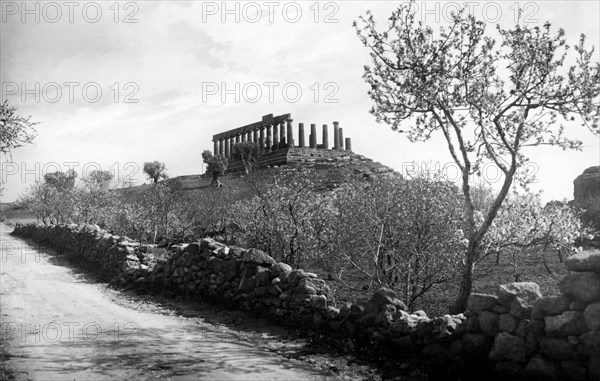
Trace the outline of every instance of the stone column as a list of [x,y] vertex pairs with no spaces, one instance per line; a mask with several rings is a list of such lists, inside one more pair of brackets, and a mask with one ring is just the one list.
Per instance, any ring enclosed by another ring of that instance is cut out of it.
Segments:
[[282,121],[280,123],[279,129],[280,127],[280,145],[281,147],[285,147],[286,145],[286,138],[285,136],[286,132],[285,123],[286,122]]
[[339,147],[339,122],[335,121],[333,122],[334,126],[334,145],[333,149],[338,151]]
[[272,150],[277,150],[279,147],[279,133],[278,135],[279,130],[279,126],[276,124],[274,124],[273,127],[273,139]]
[[225,152],[224,151],[225,157],[230,158],[230,138],[228,137],[226,138],[225,139],[225,148],[224,146]]
[[310,144],[310,148],[317,148],[317,143],[316,128],[316,124],[311,124]]
[[272,149],[272,126],[270,125],[266,125],[266,132],[267,136],[265,144],[266,152],[270,152]]
[[247,138],[246,140],[252,142],[252,131],[248,131],[246,132]]
[[219,148],[218,144],[218,140],[217,139],[213,139],[214,145],[214,155],[218,155],[219,154],[218,150]]
[[219,155],[224,155],[224,139],[219,139]]
[[240,138],[241,142],[245,142],[246,140],[247,135],[244,131],[243,133],[242,131],[241,136]]
[[287,138],[288,146],[290,147],[294,147],[294,142],[292,126],[293,118],[292,120],[291,118],[286,120],[287,124]]
[[258,130],[259,129],[254,129],[253,132],[253,142],[258,145],[259,145]]
[[299,123],[298,126],[299,143],[299,147],[302,148],[306,147],[305,146],[305,140],[304,123]]
[[241,142],[240,134],[238,134],[240,133],[236,134],[235,139],[236,144]]
[[351,140],[351,138],[345,138],[345,147],[347,151],[352,151]]
[[328,143],[328,128],[327,124],[323,124],[322,129],[322,142],[324,150],[329,148]]
[[265,151],[265,135],[264,126],[262,127],[260,127],[259,138],[259,149],[261,153],[264,153]]
[[340,150],[344,150],[344,142],[343,129],[340,127],[339,129],[338,127],[339,144],[339,148]]

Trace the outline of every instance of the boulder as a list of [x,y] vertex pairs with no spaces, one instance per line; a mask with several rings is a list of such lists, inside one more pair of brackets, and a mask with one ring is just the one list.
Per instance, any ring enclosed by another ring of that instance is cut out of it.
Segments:
[[590,330],[600,330],[600,302],[590,304],[585,308],[584,313],[584,319],[587,325]]
[[390,304],[395,306],[396,308],[401,310],[406,311],[406,307],[404,303],[396,297],[396,294],[391,290],[387,288],[383,287],[374,293],[370,300],[370,302],[378,306],[386,304]]
[[274,277],[275,276],[279,276],[280,273],[285,272],[289,273],[292,271],[292,267],[289,265],[282,262],[280,262],[271,266],[271,271]]
[[566,311],[561,314],[554,316],[547,316],[544,318],[545,324],[545,330],[546,334],[551,335],[560,336],[579,335],[587,330],[587,326],[585,322],[583,313],[579,311]]
[[238,275],[237,268],[237,261],[234,259],[230,259],[225,261],[224,262],[222,268],[223,274],[224,274],[227,281],[231,281]]
[[554,296],[552,297],[543,297],[535,301],[533,305],[532,315],[532,319],[542,319],[546,316],[551,315],[558,315],[565,311],[569,308],[570,300],[567,296]]
[[498,331],[498,327],[499,317],[498,315],[492,312],[487,311],[483,311],[483,312],[479,314],[479,324],[481,331],[487,335],[492,336],[496,335]]
[[478,313],[487,310],[491,310],[497,302],[496,296],[484,294],[477,293],[473,293],[468,297],[467,306],[467,310],[469,310]]
[[569,360],[573,358],[575,354],[575,346],[568,341],[563,339],[553,338],[547,337],[543,337],[540,341],[540,351],[543,356],[550,359],[561,360]]
[[579,336],[579,347],[580,351],[590,356],[595,356],[600,354],[600,331],[589,331]]
[[498,327],[499,331],[509,333],[514,333],[519,323],[519,321],[515,318],[509,314],[503,314],[499,316]]
[[586,371],[585,367],[580,364],[579,362],[570,360],[561,361],[560,366],[561,379],[568,381],[582,381],[586,380]]
[[565,262],[566,267],[571,271],[580,272],[591,272],[600,273],[600,249],[596,249],[592,250],[588,250],[579,252],[573,255],[568,257]]
[[558,380],[557,370],[554,364],[550,361],[539,355],[538,355],[531,358],[528,363],[525,369],[525,375],[533,379],[550,380]]
[[580,273],[576,273],[565,276],[558,284],[558,288],[562,294],[571,296],[585,302],[595,302],[600,300],[600,275],[592,272],[584,272]]
[[593,166],[584,170],[582,174],[575,178],[574,183],[574,199],[577,204],[580,204],[585,201],[588,197],[593,196],[600,196],[600,166]]
[[276,261],[262,250],[252,248],[243,252],[242,257],[242,262],[250,262],[258,264],[264,266],[270,266],[276,263]]
[[184,250],[184,252],[187,252],[193,255],[199,254],[200,252],[200,244],[196,243],[190,243]]
[[595,353],[597,354],[592,354],[589,360],[588,365],[588,373],[591,380],[599,380],[600,378],[600,353]]
[[493,346],[489,356],[489,360],[496,362],[504,360],[524,361],[526,359],[527,349],[525,341],[523,338],[509,334],[501,331],[495,338]]
[[515,282],[508,284],[499,286],[497,290],[498,300],[501,304],[511,306],[511,310],[516,309],[520,315],[524,309],[530,313],[534,301],[542,297],[539,286],[533,282]]

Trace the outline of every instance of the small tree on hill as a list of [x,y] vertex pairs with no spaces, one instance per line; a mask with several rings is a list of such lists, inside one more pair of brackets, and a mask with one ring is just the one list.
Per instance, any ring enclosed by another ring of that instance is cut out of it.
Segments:
[[[582,142],[565,136],[563,125],[557,125],[558,116],[568,121],[580,117],[589,129],[598,134],[598,127],[592,124],[595,108],[593,101],[600,93],[600,64],[592,62],[593,50],[586,50],[584,34],[574,49],[575,66],[566,67],[565,57],[568,49],[562,28],[552,34],[549,22],[540,27],[516,25],[511,29],[496,28],[502,40],[499,47],[495,47],[495,39],[485,35],[485,23],[477,20],[464,9],[452,17],[451,25],[440,29],[439,36],[429,27],[417,21],[415,4],[404,4],[389,16],[387,28],[380,32],[370,11],[362,19],[362,26],[355,25],[359,38],[371,51],[373,67],[365,66],[364,78],[371,88],[369,94],[375,104],[371,111],[378,121],[390,124],[393,130],[405,129],[411,141],[426,141],[439,130],[445,139],[451,156],[461,172],[467,229],[468,246],[464,254],[460,290],[450,312],[463,312],[472,287],[475,264],[484,250],[482,243],[510,189],[517,171],[527,160],[524,147],[547,145],[559,146],[564,149],[580,149]],[[480,221],[476,219],[471,186],[472,175],[479,173],[484,160],[490,161],[504,174],[501,188]]]
[[155,185],[159,179],[166,179],[169,177],[166,173],[166,167],[164,163],[157,161],[151,162],[145,162],[143,170],[147,175],[149,179],[153,180]]
[[223,185],[219,182],[219,177],[225,174],[228,164],[228,160],[225,156],[221,155],[213,155],[209,150],[205,150],[202,154],[203,162],[207,165],[206,172],[212,174],[213,178],[211,184],[219,187]]
[[239,143],[235,144],[233,148],[233,157],[242,161],[243,162],[246,174],[249,174],[253,166],[256,162],[260,154],[260,150],[259,145],[253,142],[249,141]]

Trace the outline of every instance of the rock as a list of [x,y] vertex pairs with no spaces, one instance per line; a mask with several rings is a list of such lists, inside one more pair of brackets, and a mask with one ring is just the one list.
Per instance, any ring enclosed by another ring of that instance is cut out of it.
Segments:
[[396,294],[391,290],[387,288],[383,287],[374,293],[370,300],[370,302],[378,306],[388,304],[394,305],[398,309],[402,309],[400,310],[406,311],[406,307],[404,303],[396,297]]
[[539,355],[538,355],[531,358],[528,363],[526,367],[524,372],[526,376],[536,379],[549,380],[557,380],[558,376],[556,368],[554,364],[550,361],[546,359]]
[[510,314],[517,318],[530,318],[534,302],[542,296],[538,284],[531,282],[517,282],[499,286],[497,292],[499,302],[504,305],[510,306]]
[[327,300],[326,296],[322,295],[314,295],[310,297],[311,305],[311,307],[317,310],[322,310],[324,311],[327,307]]
[[600,300],[600,275],[592,272],[585,272],[581,273],[576,273],[565,276],[558,284],[558,288],[562,294],[571,296],[585,302],[595,302]]
[[579,347],[580,351],[588,355],[592,356],[600,354],[600,331],[589,331],[578,337],[580,342]]
[[524,338],[501,332],[496,335],[492,349],[489,355],[489,359],[495,362],[504,360],[525,361],[527,350]]
[[425,311],[421,310],[416,310],[411,314],[421,318],[428,318],[428,316]]
[[584,319],[587,325],[590,330],[600,330],[600,302],[590,304],[585,308],[584,313]]
[[397,310],[395,306],[390,304],[386,304],[382,306],[380,310],[377,314],[374,320],[374,324],[384,326],[382,327],[388,328],[393,320]]
[[566,340],[554,338],[544,337],[540,341],[540,351],[543,356],[550,359],[561,360],[569,360],[573,358],[575,354],[575,348],[573,344]]
[[542,319],[546,316],[551,315],[556,315],[560,314],[569,308],[570,300],[567,296],[555,296],[553,297],[543,297],[535,301],[533,305],[532,315],[532,319]]
[[575,361],[568,360],[566,361],[561,361],[560,366],[561,380],[574,381],[582,381],[586,380],[586,368],[579,363]]
[[254,275],[255,280],[255,284],[257,287],[270,285],[271,281],[271,274],[268,268],[260,266],[257,266],[257,272],[255,276]]
[[413,332],[417,325],[420,319],[417,317],[409,314],[401,310],[401,316],[391,323],[389,328],[391,332],[398,333],[403,335],[407,335]]
[[504,379],[518,379],[518,376],[523,373],[524,364],[520,362],[512,361],[503,361],[498,363],[494,367],[494,373],[501,376],[503,380]]
[[282,262],[280,262],[273,265],[272,264],[271,271],[274,277],[275,276],[279,276],[280,273],[285,272],[289,273],[292,271],[292,267],[289,265]]
[[600,166],[593,166],[584,170],[582,174],[575,178],[573,182],[574,186],[574,199],[577,204],[583,203],[588,197],[593,196],[600,196]]
[[222,268],[223,273],[227,281],[231,281],[238,275],[237,270],[237,261],[234,259],[231,259],[224,261]]
[[479,316],[479,324],[481,329],[484,334],[491,336],[495,336],[498,331],[498,326],[499,316],[493,312],[483,311]]
[[547,316],[544,318],[545,324],[545,330],[546,334],[551,335],[567,336],[572,335],[579,335],[586,331],[587,327],[582,312],[576,311],[566,311],[559,315],[553,316]]
[[195,255],[200,253],[200,245],[197,243],[190,243],[184,250],[184,252],[190,253],[191,255]]
[[594,249],[590,250],[582,251],[570,256],[566,259],[565,264],[568,269],[572,271],[579,272],[591,272],[600,273],[600,249]]
[[481,312],[487,310],[491,310],[497,302],[497,298],[492,295],[473,293],[468,297],[467,306],[467,310],[475,312]]
[[600,353],[595,353],[597,354],[592,354],[589,360],[588,365],[588,370],[589,378],[592,380],[599,380],[600,378]]
[[499,316],[498,327],[499,331],[504,332],[510,333],[514,333],[519,323],[519,321],[509,314],[503,314]]
[[270,266],[276,263],[275,260],[263,251],[258,249],[251,248],[243,252],[242,257],[242,262],[250,262],[265,266]]
[[128,260],[124,261],[122,266],[121,271],[128,275],[135,273],[135,271],[139,269],[140,263],[137,261]]

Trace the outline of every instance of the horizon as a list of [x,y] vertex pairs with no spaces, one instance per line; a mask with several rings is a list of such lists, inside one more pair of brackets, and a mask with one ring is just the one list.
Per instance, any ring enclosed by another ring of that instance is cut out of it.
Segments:
[[[357,37],[351,23],[370,8],[380,25],[401,2],[378,1],[366,4],[349,1],[327,2],[231,2],[225,10],[219,2],[162,2],[134,1],[123,3],[72,2],[71,7],[56,3],[29,2],[24,10],[20,2],[2,1],[0,29],[2,97],[21,114],[40,122],[34,143],[12,151],[13,164],[2,157],[2,176],[7,180],[2,202],[13,202],[35,180],[41,180],[44,173],[73,168],[80,174],[95,169],[109,170],[119,178],[130,177],[140,185],[147,181],[142,170],[143,162],[158,160],[165,163],[170,177],[202,174],[202,150],[213,150],[212,135],[257,121],[265,114],[292,114],[295,129],[298,123],[324,125],[339,121],[346,137],[351,137],[353,151],[405,174],[415,161],[422,170],[432,166],[448,170],[453,163],[442,136],[436,136],[426,143],[412,143],[386,125],[378,125],[369,111],[372,105],[361,67],[371,64],[367,50]],[[600,138],[576,123],[567,123],[567,132],[583,141],[583,151],[563,151],[556,147],[537,147],[527,152],[531,160],[520,175],[538,177],[530,189],[543,192],[542,201],[573,199],[573,180],[588,167],[600,165]],[[587,34],[587,46],[595,46],[594,61],[600,61],[600,2],[581,1],[521,2],[526,21],[539,26],[549,19],[553,30],[564,27],[568,44],[575,45],[581,32]],[[515,9],[513,3],[471,2],[475,16],[487,22],[492,35],[495,22],[505,27],[514,24]],[[423,20],[434,28],[444,23],[451,3],[417,1]]]

